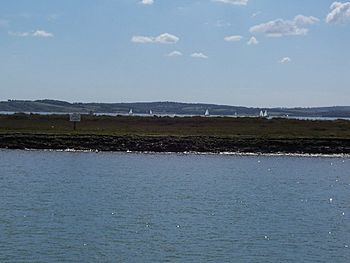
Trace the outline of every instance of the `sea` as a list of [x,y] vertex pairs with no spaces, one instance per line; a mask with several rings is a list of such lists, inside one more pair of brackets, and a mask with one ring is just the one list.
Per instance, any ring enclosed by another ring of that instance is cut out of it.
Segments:
[[254,155],[246,156],[227,154],[216,155],[71,152],[0,150],[0,262],[241,262],[245,263],[286,262],[350,263],[350,157],[305,156],[272,156]]

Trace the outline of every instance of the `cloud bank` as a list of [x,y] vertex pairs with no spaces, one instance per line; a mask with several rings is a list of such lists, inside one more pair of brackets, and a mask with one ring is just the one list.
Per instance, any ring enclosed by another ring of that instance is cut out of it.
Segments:
[[142,0],[140,3],[144,5],[150,5],[154,4],[154,0]]
[[330,24],[335,23],[343,23],[349,21],[350,21],[350,2],[340,3],[342,2],[335,2],[330,6],[331,12],[327,15],[326,20],[326,22]]
[[230,36],[226,36],[224,39],[225,41],[230,42],[237,42],[242,40],[243,38],[242,36],[238,35],[234,35]]
[[217,2],[226,4],[237,5],[246,5],[248,4],[248,0],[212,0],[213,2]]
[[208,57],[208,56],[202,53],[194,53],[190,55],[192,58],[207,59]]
[[177,50],[173,51],[167,54],[166,56],[169,57],[178,57],[184,55],[179,51],[175,51]]
[[180,39],[176,36],[168,33],[164,33],[160,35],[155,37],[149,36],[133,36],[131,40],[131,42],[141,44],[155,43],[162,44],[174,44],[178,42],[179,40]]
[[318,18],[311,16],[298,15],[292,20],[287,20],[279,19],[275,20],[265,23],[254,26],[250,28],[250,32],[254,34],[259,33],[265,34],[269,37],[295,36],[300,35],[307,35],[309,29],[306,26],[315,24],[320,21]]
[[9,35],[17,37],[33,37],[46,38],[50,38],[55,36],[51,33],[47,32],[43,30],[35,30],[37,31],[29,32],[9,32]]

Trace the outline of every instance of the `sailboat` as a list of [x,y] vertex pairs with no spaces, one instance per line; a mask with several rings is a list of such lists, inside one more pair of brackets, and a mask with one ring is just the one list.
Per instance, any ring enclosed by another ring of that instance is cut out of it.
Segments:
[[207,109],[205,113],[206,118],[207,117],[210,116],[209,110]]
[[259,117],[263,118],[267,118],[268,117],[268,113],[267,110],[263,111],[264,110],[261,110],[259,116]]
[[153,111],[151,109],[149,112],[149,115],[153,115]]
[[131,117],[133,115],[133,111],[134,110],[130,109],[129,114]]

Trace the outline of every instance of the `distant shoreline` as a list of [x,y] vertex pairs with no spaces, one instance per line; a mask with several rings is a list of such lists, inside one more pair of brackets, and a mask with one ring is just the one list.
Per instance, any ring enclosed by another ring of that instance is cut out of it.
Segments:
[[93,113],[99,115],[105,113],[109,115],[127,115],[131,111],[136,115],[143,115],[147,116],[151,112],[159,116],[169,116],[173,115],[188,116],[203,116],[207,111],[212,116],[237,116],[246,117],[259,116],[261,111],[267,112],[269,116],[276,117],[288,117],[297,118],[301,117],[310,118],[322,118],[345,119],[350,118],[350,106],[334,106],[312,107],[292,107],[288,108],[274,107],[260,107],[238,106],[201,103],[188,103],[164,101],[156,102],[103,103],[72,103],[65,101],[52,100],[48,99],[42,100],[16,100],[0,101],[0,112],[25,113],[34,113],[67,114],[75,112],[85,114]]
[[80,151],[127,152],[179,153],[189,152],[204,153],[214,153],[218,154],[223,153],[252,154],[312,154],[339,155],[350,154],[350,139],[288,139],[238,138],[207,136],[132,136],[66,135],[31,134],[0,134],[0,148],[5,149],[13,149],[54,150],[63,150],[70,149]]

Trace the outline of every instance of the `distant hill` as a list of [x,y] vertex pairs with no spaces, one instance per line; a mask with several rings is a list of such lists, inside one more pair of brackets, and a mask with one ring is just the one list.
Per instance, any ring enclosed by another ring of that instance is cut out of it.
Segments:
[[211,115],[234,115],[253,116],[258,115],[261,110],[268,110],[270,116],[280,116],[309,117],[329,117],[350,118],[350,106],[325,107],[309,108],[254,108],[235,106],[194,103],[160,102],[116,103],[71,103],[63,101],[51,100],[37,100],[33,101],[17,100],[0,101],[0,111],[5,112],[28,112],[67,113],[74,112],[87,113],[91,112],[96,113],[112,113],[127,114],[131,108],[135,114],[148,114],[151,109],[154,114],[168,114],[191,115],[203,115],[207,108]]

